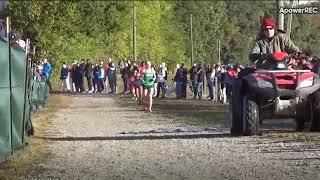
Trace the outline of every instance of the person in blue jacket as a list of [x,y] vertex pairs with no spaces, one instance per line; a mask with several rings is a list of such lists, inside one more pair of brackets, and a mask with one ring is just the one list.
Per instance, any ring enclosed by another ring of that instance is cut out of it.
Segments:
[[52,70],[51,64],[49,63],[47,59],[44,59],[43,70],[43,75],[45,76],[47,85],[49,86],[50,91],[52,91],[52,89],[50,79],[51,74]]

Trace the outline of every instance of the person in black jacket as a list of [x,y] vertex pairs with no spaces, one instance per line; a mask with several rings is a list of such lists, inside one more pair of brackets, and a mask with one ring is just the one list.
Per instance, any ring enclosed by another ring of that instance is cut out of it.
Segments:
[[80,81],[80,86],[81,92],[84,92],[85,91],[84,84],[85,69],[85,65],[86,65],[84,61],[84,59],[82,59],[80,66],[80,71],[82,72],[80,72],[82,76],[81,78],[83,79]]
[[[205,71],[202,65],[203,64],[198,64],[197,71],[197,95],[200,100],[202,99],[203,95],[203,88],[205,76]],[[196,100],[196,97],[195,98]]]
[[197,95],[197,79],[198,81],[197,72],[197,64],[196,65],[195,63],[189,71],[190,75],[190,79],[192,86],[193,90],[192,88],[193,96],[196,97]]
[[76,92],[83,92],[83,87],[82,89],[83,83],[83,72],[81,68],[80,64],[77,64],[75,69],[74,76],[75,80],[75,84]]
[[184,67],[184,63],[182,63],[180,67],[181,68],[178,68],[175,76],[174,79],[176,83],[176,89],[177,99],[184,98],[186,98],[186,94],[187,80],[187,72],[188,72],[186,68]]
[[121,71],[121,78],[123,79],[123,83],[124,87],[123,94],[128,94],[130,93],[129,82],[129,69],[130,71],[129,67],[130,68],[127,62],[125,62],[123,68],[119,71]]
[[88,88],[88,92],[93,92],[92,80],[93,74],[92,63],[88,60],[90,59],[87,59],[84,72],[86,73],[84,73],[87,80]]

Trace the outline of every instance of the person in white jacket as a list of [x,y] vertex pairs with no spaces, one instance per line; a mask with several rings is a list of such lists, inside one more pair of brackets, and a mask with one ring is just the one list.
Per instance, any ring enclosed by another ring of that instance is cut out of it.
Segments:
[[165,81],[166,83],[167,75],[167,69],[165,65],[165,63],[161,63],[160,67],[157,72],[157,84],[158,84],[157,86],[156,97],[160,97],[160,91],[161,93],[161,97],[164,98],[165,98],[166,94]]

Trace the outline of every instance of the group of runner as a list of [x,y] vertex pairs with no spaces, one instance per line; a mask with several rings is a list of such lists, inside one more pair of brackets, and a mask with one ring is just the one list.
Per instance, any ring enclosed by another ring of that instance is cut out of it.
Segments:
[[[152,107],[154,92],[156,88],[155,87],[155,83],[159,83],[156,81],[163,76],[159,75],[159,77],[156,72],[154,65],[153,67],[150,61],[146,61],[142,62],[139,66],[136,61],[131,63],[128,60],[128,67],[130,79],[130,83],[129,81],[132,96],[132,100],[133,99],[137,101],[139,105],[144,105],[146,110],[150,112],[152,112]],[[159,95],[160,91],[156,94]]]

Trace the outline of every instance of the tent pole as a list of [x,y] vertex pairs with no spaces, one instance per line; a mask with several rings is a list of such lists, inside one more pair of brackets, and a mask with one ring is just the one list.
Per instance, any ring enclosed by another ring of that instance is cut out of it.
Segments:
[[22,144],[24,144],[24,138],[25,130],[25,126],[26,110],[26,103],[27,89],[27,85],[28,81],[27,83],[28,77],[27,77],[28,61],[28,53],[29,47],[28,49],[29,43],[29,39],[27,39],[26,42],[26,56],[27,54],[25,61],[25,73],[24,73],[25,75],[24,82],[25,80],[24,85],[24,100],[23,113],[22,130]]
[[11,45],[10,28],[10,18],[8,17],[6,18],[7,32],[7,40],[8,44],[9,58],[8,57],[9,63],[9,85],[10,99],[9,97],[10,105],[10,127],[11,125],[10,132],[10,142],[11,150],[11,154],[13,154],[13,146],[12,139],[13,129],[12,112],[12,84],[11,79],[12,81],[11,68]]

